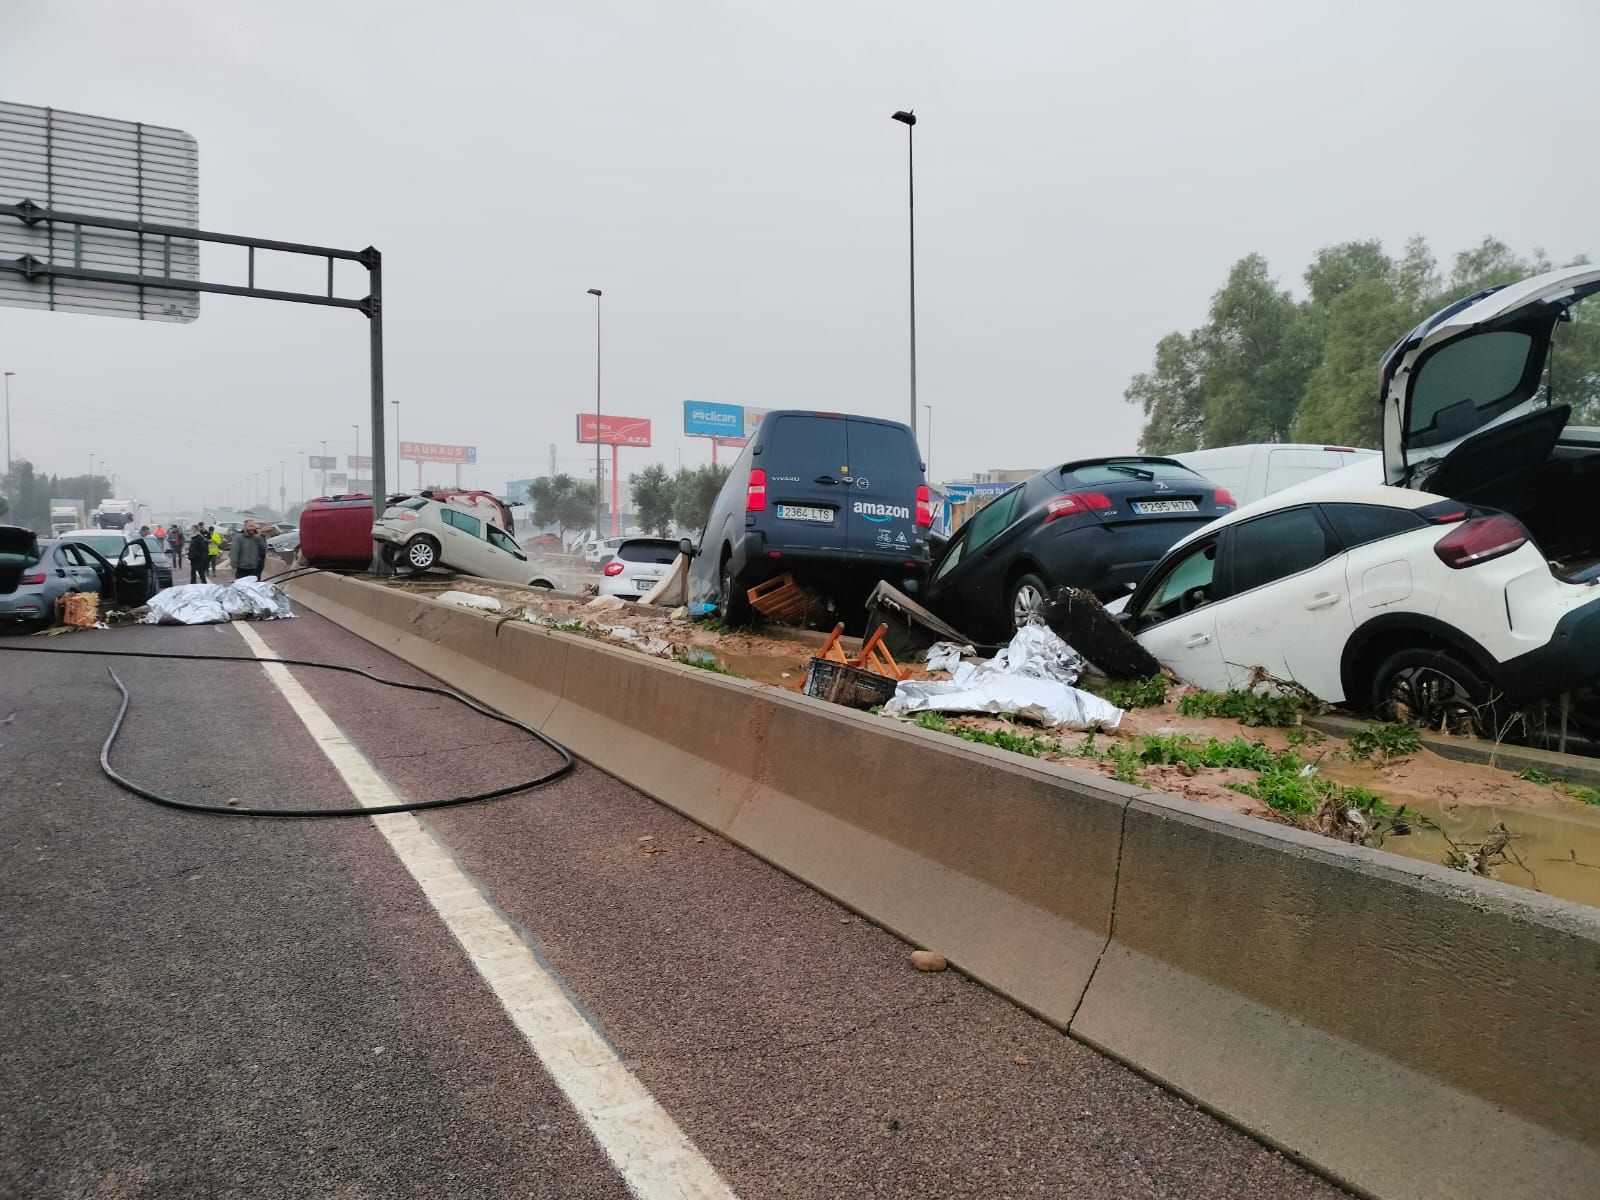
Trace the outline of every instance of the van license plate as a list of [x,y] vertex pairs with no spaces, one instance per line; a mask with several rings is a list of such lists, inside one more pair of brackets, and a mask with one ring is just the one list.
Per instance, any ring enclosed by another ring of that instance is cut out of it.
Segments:
[[1141,515],[1168,513],[1191,513],[1199,511],[1195,500],[1170,500],[1136,501],[1132,502],[1132,507],[1135,513]]
[[833,523],[833,510],[827,508],[778,504],[777,509],[777,514],[780,519],[806,521],[824,523]]

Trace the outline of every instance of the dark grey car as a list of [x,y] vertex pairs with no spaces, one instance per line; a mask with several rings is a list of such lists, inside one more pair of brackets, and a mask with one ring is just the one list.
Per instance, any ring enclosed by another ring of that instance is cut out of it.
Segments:
[[72,592],[100,593],[107,580],[108,564],[91,550],[76,543],[34,540],[31,546],[23,549],[20,538],[6,537],[12,530],[0,528],[0,623],[32,627],[49,625],[53,620],[57,598]]

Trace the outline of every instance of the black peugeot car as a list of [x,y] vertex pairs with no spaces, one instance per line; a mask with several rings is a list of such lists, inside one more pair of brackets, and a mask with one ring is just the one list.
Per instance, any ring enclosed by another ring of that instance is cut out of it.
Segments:
[[1131,456],[1081,460],[1043,471],[991,501],[954,534],[933,569],[927,591],[927,607],[961,631],[983,641],[1004,642],[1037,612],[1051,588],[1067,585],[1089,589],[1104,602],[1127,594],[1174,543],[1190,532],[1237,507],[1231,494],[1170,458]]

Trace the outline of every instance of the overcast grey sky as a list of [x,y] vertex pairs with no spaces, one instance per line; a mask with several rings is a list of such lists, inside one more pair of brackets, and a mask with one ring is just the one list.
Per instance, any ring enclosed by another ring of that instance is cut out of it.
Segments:
[[[1031,3],[709,0],[414,3],[282,0],[0,0],[0,98],[184,128],[200,142],[202,225],[224,231],[384,251],[388,382],[406,439],[476,444],[481,487],[546,471],[553,442],[563,469],[581,474],[593,453],[575,443],[573,413],[594,401],[592,286],[605,289],[606,410],[654,420],[655,448],[622,451],[623,470],[709,461],[709,443],[679,434],[684,399],[907,415],[905,132],[888,114],[917,110],[919,399],[933,406],[932,473],[938,478],[1134,448],[1140,416],[1120,395],[1165,332],[1198,324],[1232,261],[1259,250],[1291,285],[1318,247],[1350,238],[1426,236],[1441,259],[1487,234],[1559,257],[1600,251],[1594,121],[1600,109],[1600,3]],[[217,502],[229,484],[286,462],[290,500],[298,495],[298,451],[370,448],[365,319],[353,313],[209,295],[192,326],[0,309],[0,368],[12,370],[15,453],[54,473],[83,472],[93,452],[139,496],[165,508]]]

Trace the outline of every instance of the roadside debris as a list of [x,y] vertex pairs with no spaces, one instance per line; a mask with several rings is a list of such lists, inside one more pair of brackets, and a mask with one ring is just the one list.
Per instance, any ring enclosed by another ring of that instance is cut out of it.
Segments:
[[844,630],[844,623],[838,623],[817,655],[811,658],[804,677],[797,689],[812,697],[855,708],[866,709],[883,704],[893,696],[898,682],[909,677],[911,671],[900,666],[883,643],[886,627],[881,624],[854,657],[847,656],[840,643]]
[[939,953],[923,949],[911,952],[910,959],[914,967],[920,972],[940,972],[946,970],[948,966],[948,960]]
[[1106,700],[1074,687],[1082,667],[1082,659],[1052,631],[1041,626],[1031,625],[1018,630],[1011,643],[991,659],[960,660],[961,647],[941,643],[930,650],[929,665],[951,670],[951,680],[903,680],[883,711],[890,716],[926,711],[1013,714],[1048,728],[1091,729],[1116,729],[1124,712]]
[[282,619],[294,616],[288,599],[273,583],[245,578],[229,584],[194,584],[174,586],[159,593],[151,600],[143,623],[188,625],[226,622],[236,619]]
[[624,608],[627,603],[618,596],[598,596],[584,604],[585,609],[593,611],[618,611]]
[[1162,668],[1153,655],[1133,638],[1116,618],[1109,614],[1093,594],[1082,589],[1067,587],[1057,590],[1045,604],[1043,614],[1046,624],[1111,680],[1145,679],[1162,673]]
[[494,597],[454,590],[448,590],[433,596],[436,600],[466,608],[495,612],[502,611],[504,607],[500,601]]
[[880,581],[867,600],[868,627],[883,623],[889,626],[885,641],[895,653],[907,657],[938,642],[967,643],[971,640],[886,581]]
[[814,616],[822,611],[824,606],[812,591],[798,584],[790,572],[748,588],[747,598],[751,606],[767,620],[777,624],[803,627],[808,625]]
[[80,592],[71,592],[58,598],[56,603],[58,620],[61,624],[77,628],[92,628],[99,624],[99,606],[100,598],[98,593]]
[[639,602],[643,604],[671,607],[685,606],[688,600],[687,587],[689,557],[679,552],[664,576],[651,588],[641,596]]

